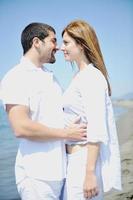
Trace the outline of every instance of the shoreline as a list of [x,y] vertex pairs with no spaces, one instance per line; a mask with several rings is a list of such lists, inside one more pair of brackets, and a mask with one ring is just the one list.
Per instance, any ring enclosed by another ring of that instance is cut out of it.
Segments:
[[105,194],[104,196],[104,200],[133,200],[133,153],[132,149],[133,145],[133,104],[131,101],[128,105],[128,102],[118,102],[118,104],[114,106],[119,106],[127,109],[127,111],[122,114],[116,121],[116,124],[119,142],[120,148],[121,161],[122,175],[122,191],[110,191],[110,192]]

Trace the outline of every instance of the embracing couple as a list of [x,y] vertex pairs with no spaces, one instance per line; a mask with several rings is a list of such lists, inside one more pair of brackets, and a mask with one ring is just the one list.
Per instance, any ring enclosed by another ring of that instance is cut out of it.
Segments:
[[[113,188],[121,190],[121,174],[119,148],[112,106],[110,98],[111,94],[111,89],[106,68],[95,31],[87,22],[80,20],[75,20],[68,24],[62,32],[62,44],[60,48],[57,46],[56,33],[53,27],[47,24],[39,23],[32,23],[25,27],[21,35],[21,42],[23,49],[23,56],[20,61],[20,63],[9,71],[2,80],[1,89],[2,99],[12,127],[15,135],[20,141],[15,166],[16,182],[18,191],[22,200],[83,200],[88,199],[99,200],[103,200],[103,193],[108,191]],[[79,70],[64,93],[62,91],[52,72],[48,71],[42,64],[55,62],[55,54],[57,50],[63,51],[65,60],[71,62],[75,62]]]

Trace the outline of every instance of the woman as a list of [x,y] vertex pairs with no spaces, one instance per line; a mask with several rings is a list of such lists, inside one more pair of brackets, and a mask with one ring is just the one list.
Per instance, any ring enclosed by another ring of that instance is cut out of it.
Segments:
[[96,34],[93,28],[87,23],[80,20],[76,20],[67,25],[62,32],[63,42],[61,49],[64,53],[65,60],[76,63],[79,70],[66,91],[63,96],[63,106],[64,108],[66,127],[75,117],[80,115],[80,121],[86,123],[87,123],[87,142],[75,142],[71,141],[67,142],[68,164],[64,199],[71,200],[82,200],[86,199],[101,200],[103,199],[103,192],[109,191],[113,188],[120,190],[121,188],[121,180],[120,159],[118,143],[112,107],[110,98],[111,94],[111,90],[106,69]]

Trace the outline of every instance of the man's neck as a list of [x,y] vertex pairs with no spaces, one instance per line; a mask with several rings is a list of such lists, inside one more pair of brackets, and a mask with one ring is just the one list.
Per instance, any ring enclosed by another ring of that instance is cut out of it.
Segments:
[[36,67],[41,68],[42,68],[42,63],[40,63],[38,58],[34,55],[28,52],[23,56],[29,59]]

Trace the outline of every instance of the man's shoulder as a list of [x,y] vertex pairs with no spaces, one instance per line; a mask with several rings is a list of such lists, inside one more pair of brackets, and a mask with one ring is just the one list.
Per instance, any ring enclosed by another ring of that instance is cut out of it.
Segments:
[[24,76],[23,75],[20,64],[18,64],[16,65],[8,71],[2,79],[1,82],[2,85],[7,85],[12,84],[10,85],[19,84],[21,82]]
[[4,76],[2,80],[3,81],[11,78],[15,79],[15,77],[21,77],[23,73],[21,72],[23,71],[21,67],[21,64],[20,63],[18,64],[13,67],[8,71],[7,72]]

